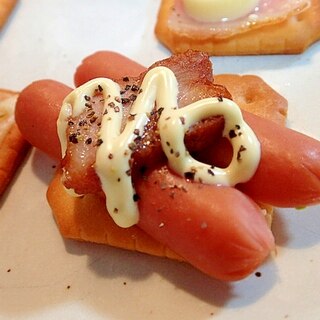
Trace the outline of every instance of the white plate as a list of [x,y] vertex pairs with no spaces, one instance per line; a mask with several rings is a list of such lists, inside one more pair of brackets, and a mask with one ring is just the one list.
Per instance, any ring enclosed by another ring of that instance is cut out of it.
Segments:
[[[33,151],[28,157],[0,204],[0,319],[7,319],[179,319],[273,319],[319,319],[320,309],[319,299],[320,275],[320,206],[301,211],[291,210],[279,210],[275,220],[274,229],[278,247],[278,255],[259,269],[261,277],[253,275],[244,281],[228,284],[215,281],[186,265],[166,260],[96,245],[63,240],[60,236],[45,199],[46,186],[54,170],[54,161],[39,152]],[[158,43],[153,32],[159,1],[139,0],[132,1],[46,0],[26,0],[20,2],[9,22],[0,34],[0,87],[19,91],[35,79],[52,78],[72,85],[73,72],[83,57],[96,51],[108,49],[120,52],[146,65],[168,56],[169,52]],[[216,73],[253,73],[261,76],[289,100],[289,126],[320,139],[319,119],[320,101],[320,43],[313,46],[305,54],[292,56],[227,57],[213,58]]]

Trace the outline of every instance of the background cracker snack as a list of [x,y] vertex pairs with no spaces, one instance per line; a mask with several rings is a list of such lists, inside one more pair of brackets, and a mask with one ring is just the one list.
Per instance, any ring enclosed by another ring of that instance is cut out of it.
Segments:
[[3,27],[9,17],[17,2],[17,0],[0,0],[0,29]]
[[272,24],[268,24],[249,29],[247,31],[224,37],[218,39],[215,35],[202,32],[198,32],[193,35],[186,30],[178,30],[169,24],[169,19],[175,9],[175,0],[162,0],[155,29],[155,32],[159,40],[174,53],[182,52],[191,49],[207,52],[212,55],[247,55],[270,54],[291,54],[302,53],[308,46],[320,39],[320,4],[319,0],[312,0],[309,8],[304,11],[290,16],[283,21]]
[[[60,231],[63,237],[73,239],[99,243],[130,250],[135,250],[141,252],[158,256],[181,260],[182,258],[172,251],[152,238],[138,227],[122,228],[115,224],[109,214],[106,213],[105,202],[103,198],[96,195],[86,195],[82,197],[72,197],[66,193],[61,181],[61,172],[59,168],[56,174],[48,189],[47,198]],[[229,74],[215,76],[215,82],[226,86],[233,96],[233,99],[244,109],[251,112],[283,125],[285,124],[287,108],[287,101],[260,78],[256,76],[241,76]],[[271,206],[262,206],[266,211],[266,218],[271,225],[273,210]]]
[[0,89],[0,196],[2,195],[24,157],[29,147],[29,145],[23,138],[14,121],[14,109],[16,100],[18,96],[18,93],[12,91]]

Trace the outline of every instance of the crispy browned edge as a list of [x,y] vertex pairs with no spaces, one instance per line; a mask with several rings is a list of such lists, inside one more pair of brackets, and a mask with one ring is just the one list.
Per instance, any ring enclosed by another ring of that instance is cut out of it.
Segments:
[[[47,198],[61,234],[66,238],[105,244],[125,249],[134,250],[158,256],[181,260],[179,256],[164,246],[153,239],[136,226],[126,229],[121,228],[116,225],[107,213],[105,207],[105,203],[101,196],[89,195],[78,198],[71,197],[65,191],[61,183],[61,173],[58,169],[57,172],[47,191]],[[247,110],[251,110],[258,115],[263,116],[282,125],[286,124],[285,123],[287,108],[287,101],[277,93],[260,78],[255,76],[221,75],[215,77],[215,82],[226,85],[234,97],[234,100],[243,108]],[[271,225],[273,210],[272,206],[262,205],[260,206],[265,209],[267,222]]]
[[296,54],[301,53],[307,49],[310,45],[320,39],[320,0],[311,0],[311,7],[305,11],[295,16],[290,17],[286,21],[272,25],[262,27],[224,39],[216,39],[213,37],[200,36],[194,37],[185,33],[181,34],[172,29],[168,25],[168,18],[174,4],[174,0],[162,0],[161,3],[155,28],[155,33],[159,40],[169,49],[174,53],[180,53],[190,49],[206,52],[212,55],[247,55],[270,54]]
[[0,0],[0,29],[3,27],[10,15],[15,6],[16,6],[17,0]]
[[[30,146],[24,139],[21,134],[15,122],[11,127],[3,140],[0,145],[0,196],[3,194],[13,177],[17,169],[23,160]],[[18,92],[8,90],[0,89],[0,101],[18,95]]]

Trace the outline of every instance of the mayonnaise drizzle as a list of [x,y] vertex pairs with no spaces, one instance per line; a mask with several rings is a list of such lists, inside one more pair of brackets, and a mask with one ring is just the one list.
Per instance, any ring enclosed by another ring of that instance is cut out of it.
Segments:
[[[178,83],[174,74],[171,70],[165,67],[156,67],[146,73],[141,86],[141,91],[129,112],[135,118],[127,122],[121,133],[121,127],[123,115],[119,85],[109,79],[99,78],[90,81],[78,88],[68,95],[64,101],[57,124],[59,137],[61,142],[62,154],[66,154],[66,132],[68,119],[72,116],[76,116],[84,111],[84,100],[86,95],[93,95],[97,87],[102,88],[101,93],[104,99],[104,113],[99,134],[103,142],[97,149],[95,166],[96,172],[100,179],[103,190],[107,196],[106,206],[109,213],[117,224],[122,227],[128,227],[138,223],[139,215],[135,192],[132,186],[130,160],[133,150],[130,146],[137,136],[137,131],[141,136],[149,119],[148,114],[154,109],[155,104],[160,115],[158,126],[162,147],[168,159],[169,167],[182,176],[187,176],[199,182],[230,186],[249,180],[255,172],[260,159],[260,144],[252,130],[244,121],[239,107],[232,100],[221,98],[209,98],[198,101],[180,109],[177,102],[178,92]],[[233,147],[233,158],[228,168],[218,168],[198,161],[191,156],[184,145],[184,136],[186,132],[192,125],[201,120],[214,115],[223,115],[225,120],[223,135],[230,141]]]

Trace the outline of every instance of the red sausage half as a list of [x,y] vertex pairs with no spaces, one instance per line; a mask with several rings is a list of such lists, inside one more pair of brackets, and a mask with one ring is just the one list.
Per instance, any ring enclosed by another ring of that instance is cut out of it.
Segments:
[[[139,203],[140,215],[139,226],[148,233],[177,252],[195,266],[204,272],[219,279],[230,280],[240,279],[254,270],[268,255],[274,244],[272,235],[266,224],[258,206],[245,195],[234,188],[210,186],[188,182],[167,170],[157,168],[146,173],[147,179],[141,179],[135,184],[140,197]],[[280,206],[294,206],[305,205],[320,202],[320,142],[252,115],[244,111],[244,117],[255,132],[262,145],[262,158],[256,175],[248,182],[238,187],[256,200]],[[60,159],[60,147],[56,131],[56,122],[63,99],[72,89],[50,79],[35,82],[23,90],[18,100],[16,110],[16,120],[24,136],[35,146],[55,158]],[[78,85],[98,76],[103,76],[116,79],[128,75],[137,75],[145,70],[144,67],[118,54],[110,52],[99,52],[85,59],[75,73],[75,83]],[[162,189],[166,182],[182,187],[176,189],[173,197],[172,189]]]
[[[136,186],[139,197],[139,206],[140,218],[138,224],[141,229],[166,245],[183,257],[191,264],[210,276],[223,280],[238,280],[250,274],[267,258],[270,252],[274,247],[274,238],[259,207],[248,197],[234,188],[211,186],[188,182],[162,167],[152,169],[144,174],[144,178],[136,180]],[[55,124],[42,127],[45,121],[55,121],[63,98],[71,89],[53,81],[40,81],[32,84],[23,91],[20,97],[17,108],[17,120],[23,128],[22,132],[33,131],[27,135],[34,145],[59,159],[60,153],[58,146],[54,149],[50,138],[55,139],[56,131]],[[43,128],[48,137],[44,137]],[[165,185],[174,187],[163,188]]]
[[[238,188],[257,201],[274,205],[280,207],[290,207],[305,206],[318,203],[320,202],[320,142],[307,136],[284,127],[278,125],[247,112],[243,111],[245,119],[254,131],[263,147],[261,162],[255,176],[247,183],[243,184]],[[98,76],[102,76],[117,79],[129,74],[138,74],[144,71],[145,67],[119,54],[108,51],[101,51],[86,58],[78,68],[74,79],[78,79],[77,84],[88,81]]]
[[85,58],[76,70],[74,77],[74,82],[76,87],[77,87],[92,79],[99,77],[106,77],[112,79],[119,79],[125,76],[138,76],[142,72],[147,69],[134,61],[118,53],[110,51],[99,51]]
[[15,116],[16,122],[21,132],[27,141],[50,156],[56,159],[61,159],[61,148],[57,133],[56,121],[57,121],[63,100],[72,90],[71,88],[59,82],[51,80],[41,80],[32,83],[21,92],[16,103]]
[[[258,169],[254,177],[248,182],[239,186],[240,189],[257,201],[283,207],[296,207],[319,203],[320,199],[320,143],[316,140],[253,115],[247,112],[243,112],[246,120],[255,132],[262,146],[262,158]],[[19,127],[29,142],[54,157],[60,158],[60,149],[55,127],[56,120],[63,98],[71,89],[61,84],[44,80],[35,83],[23,90],[17,104],[16,116]],[[79,82],[84,82],[99,76],[119,78],[127,74],[126,71],[139,73],[146,68],[121,55],[106,50],[87,57],[78,68],[75,77]],[[33,110],[37,104],[48,107],[51,112],[47,114],[43,108],[34,115]],[[39,128],[44,132],[50,133],[50,138],[46,136],[39,138]],[[107,63],[101,63],[101,59],[107,61]],[[114,58],[117,63],[112,63]]]

